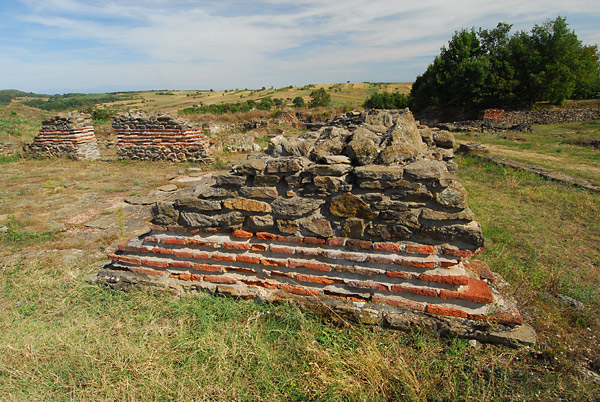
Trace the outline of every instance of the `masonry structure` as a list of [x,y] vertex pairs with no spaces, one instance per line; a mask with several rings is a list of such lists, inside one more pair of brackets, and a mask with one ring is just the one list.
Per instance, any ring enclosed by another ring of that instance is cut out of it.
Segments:
[[75,112],[64,115],[60,115],[47,119],[42,122],[42,128],[39,133],[34,139],[32,143],[24,146],[24,151],[31,156],[37,158],[60,157],[65,157],[76,160],[94,160],[99,158],[99,152],[93,126],[90,119],[78,113]]
[[516,306],[494,289],[494,276],[484,263],[468,259],[482,250],[484,243],[482,232],[466,202],[466,190],[453,178],[456,164],[452,161],[454,138],[450,133],[419,126],[409,111],[379,112],[362,116],[363,123],[352,130],[331,126],[303,134],[298,138],[274,137],[267,153],[234,165],[231,171],[212,175],[190,195],[154,205],[152,231],[120,245],[117,251],[109,255],[112,262],[97,275],[99,282],[118,287],[133,283],[151,284],[178,291],[204,290],[244,297],[274,300],[293,298],[306,308],[346,319],[396,328],[423,325],[437,332],[450,332],[492,342],[521,326],[522,320]]
[[210,141],[201,128],[194,125],[183,119],[166,114],[156,114],[150,115],[140,112],[131,112],[117,115],[113,119],[112,124],[117,140],[117,154],[120,159],[149,160],[165,160],[177,162],[183,162],[188,161],[195,162],[212,163],[214,159],[210,146]]

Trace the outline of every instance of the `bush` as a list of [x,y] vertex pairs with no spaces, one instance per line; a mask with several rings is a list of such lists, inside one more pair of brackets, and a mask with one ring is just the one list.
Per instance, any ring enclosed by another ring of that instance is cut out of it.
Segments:
[[409,106],[409,97],[405,94],[397,92],[389,93],[391,92],[384,92],[382,93],[375,93],[370,97],[363,102],[363,107],[373,109],[403,109]]
[[312,91],[310,95],[311,99],[308,105],[311,108],[322,107],[330,105],[331,98],[330,94],[326,92],[322,87],[320,89]]
[[293,99],[293,103],[294,107],[299,108],[301,108],[305,106],[305,102],[303,98],[299,96],[298,96]]

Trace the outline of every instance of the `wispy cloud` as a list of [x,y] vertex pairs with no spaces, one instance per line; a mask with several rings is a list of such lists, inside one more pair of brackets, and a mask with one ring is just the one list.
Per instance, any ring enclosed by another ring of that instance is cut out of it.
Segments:
[[101,1],[96,0],[22,0],[18,7],[0,6],[0,17],[5,21],[13,21],[12,25],[0,25],[0,53],[4,59],[0,67],[0,87],[17,87],[28,90],[56,88],[87,90],[107,86],[124,89],[159,87],[182,88],[216,88],[274,86],[330,81],[395,80],[411,81],[423,70],[456,29],[475,27],[494,27],[499,20],[514,23],[516,29],[530,29],[534,24],[559,15],[565,16],[584,42],[597,43],[600,33],[596,23],[600,18],[600,1],[516,1],[466,0],[451,2],[439,0],[412,2],[393,0],[300,0],[290,1],[268,0],[257,1],[227,0],[188,1],[146,0]]

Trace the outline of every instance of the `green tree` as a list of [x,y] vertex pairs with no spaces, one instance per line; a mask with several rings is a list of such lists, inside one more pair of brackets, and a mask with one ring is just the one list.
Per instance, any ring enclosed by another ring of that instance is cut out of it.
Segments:
[[411,91],[411,107],[417,111],[427,108],[459,107],[466,110],[497,106],[506,108],[529,107],[539,101],[547,101],[558,104],[571,97],[597,96],[600,88],[600,67],[598,61],[598,50],[596,46],[583,46],[573,31],[569,29],[565,18],[557,17],[556,19],[534,27],[530,33],[520,32],[510,36],[511,25],[500,22],[494,30],[465,30],[457,31],[426,71],[416,79]]
[[397,92],[389,93],[391,92],[384,92],[382,93],[374,93],[363,103],[363,107],[367,108],[376,109],[402,109],[408,107],[409,100],[407,95]]
[[294,98],[292,104],[293,102],[294,107],[299,108],[301,108],[305,106],[305,102],[303,98],[299,96],[298,96]]
[[314,108],[324,106],[329,106],[331,99],[331,95],[322,88],[317,90],[313,90],[310,94],[311,99],[308,105],[309,107]]

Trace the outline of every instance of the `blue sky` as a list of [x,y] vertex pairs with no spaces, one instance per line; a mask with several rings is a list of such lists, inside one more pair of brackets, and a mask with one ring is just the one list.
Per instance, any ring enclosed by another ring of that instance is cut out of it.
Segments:
[[281,0],[247,1],[237,0],[177,1],[155,0],[0,0],[0,87],[47,93],[158,89],[217,89],[274,87],[319,83],[375,81],[379,82],[412,81],[424,70],[457,29],[474,27],[493,28],[500,21],[513,23],[513,30],[527,30],[559,15],[567,17],[568,23],[584,44],[600,44],[600,1],[577,0],[515,1],[461,0],[457,1],[437,0],[406,1],[402,0]]

